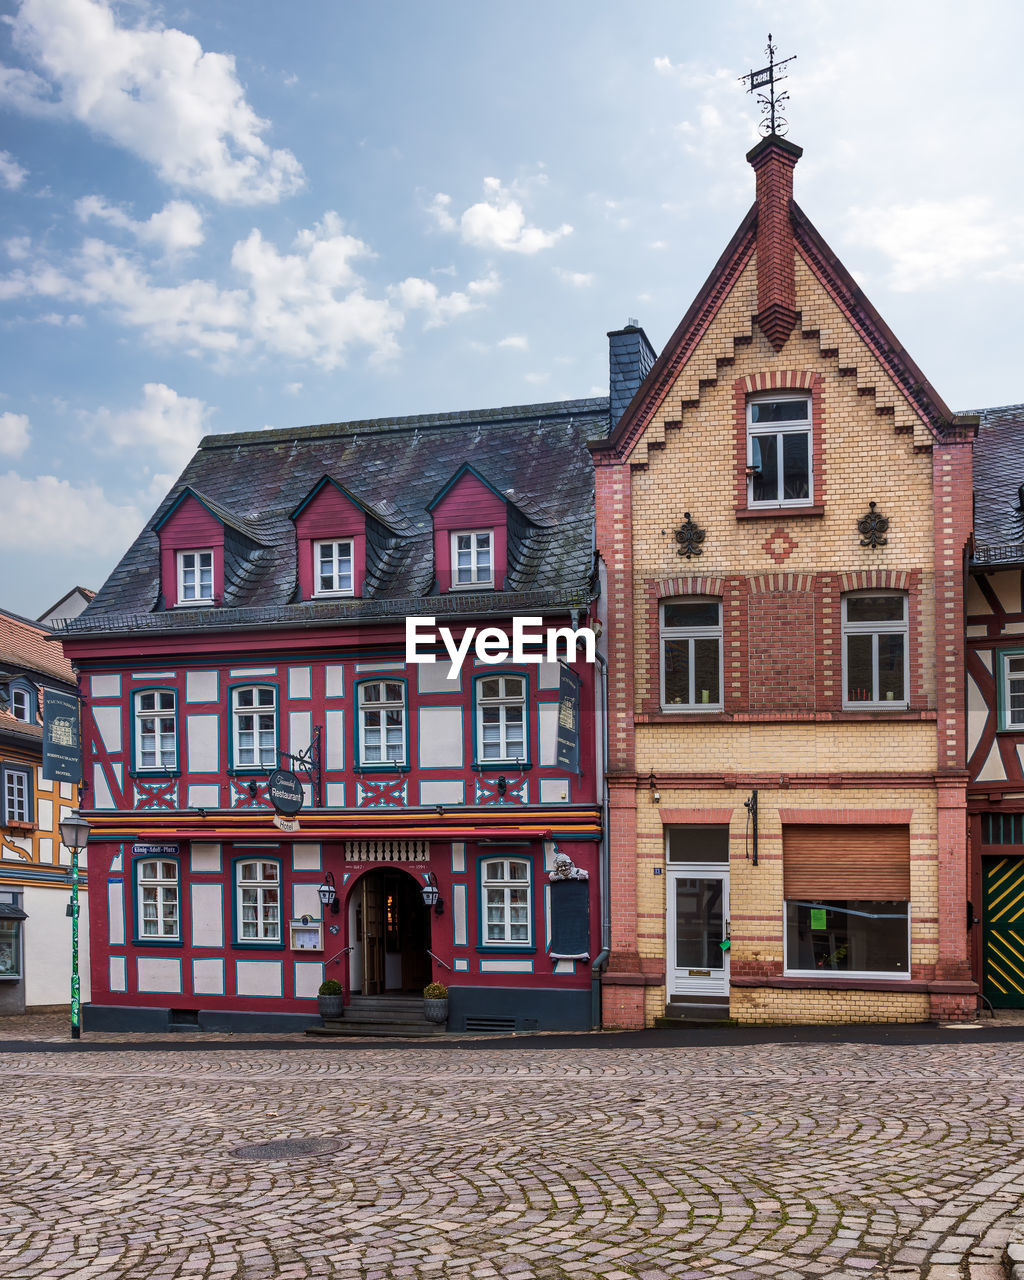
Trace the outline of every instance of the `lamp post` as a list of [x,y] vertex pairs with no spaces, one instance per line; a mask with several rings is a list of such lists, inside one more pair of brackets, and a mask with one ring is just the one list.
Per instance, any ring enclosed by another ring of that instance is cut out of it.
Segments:
[[71,1038],[77,1039],[81,1036],[79,958],[79,853],[86,848],[90,831],[89,823],[76,810],[72,810],[59,824],[61,840],[71,853],[72,972],[71,981]]

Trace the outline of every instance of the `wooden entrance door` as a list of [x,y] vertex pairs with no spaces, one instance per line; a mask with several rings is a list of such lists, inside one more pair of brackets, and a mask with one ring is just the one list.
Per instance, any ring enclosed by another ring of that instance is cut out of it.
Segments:
[[1001,856],[982,858],[983,896],[983,994],[995,1008],[1024,1008],[1024,857]]
[[361,883],[362,957],[362,995],[380,994],[384,989],[385,973],[385,894],[383,874],[371,873],[363,877]]

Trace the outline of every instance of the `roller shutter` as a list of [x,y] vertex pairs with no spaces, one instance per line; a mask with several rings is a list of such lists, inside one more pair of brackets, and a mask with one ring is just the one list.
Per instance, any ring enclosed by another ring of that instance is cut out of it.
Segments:
[[784,890],[786,899],[828,901],[861,900],[910,900],[909,827],[896,825],[786,825],[783,830]]

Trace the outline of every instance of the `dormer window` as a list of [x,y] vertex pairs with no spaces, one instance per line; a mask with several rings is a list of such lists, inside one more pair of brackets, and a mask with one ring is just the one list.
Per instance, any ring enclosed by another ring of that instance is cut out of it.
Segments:
[[314,543],[315,578],[314,587],[314,595],[319,596],[353,595],[353,544],[351,539],[334,541],[319,541]]
[[30,703],[29,694],[23,689],[14,688],[11,693],[11,711],[15,719],[30,724],[34,718],[30,711]]
[[475,587],[494,587],[493,532],[488,531],[475,531],[453,532],[451,536],[452,589],[463,589]]
[[207,601],[212,602],[214,598],[214,554],[212,549],[202,550],[179,551],[177,555],[178,605]]

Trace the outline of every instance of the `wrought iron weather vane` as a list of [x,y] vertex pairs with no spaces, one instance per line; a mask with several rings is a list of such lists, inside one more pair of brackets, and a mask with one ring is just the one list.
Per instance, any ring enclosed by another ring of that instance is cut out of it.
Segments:
[[787,91],[776,94],[775,84],[788,76],[781,68],[796,59],[795,54],[779,62],[775,61],[776,48],[769,33],[766,51],[769,60],[768,66],[758,70],[753,70],[738,79],[748,84],[747,93],[757,93],[757,100],[762,109],[762,118],[759,127],[764,136],[785,134],[789,124],[780,113],[780,108],[790,99]]

